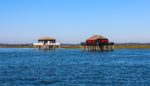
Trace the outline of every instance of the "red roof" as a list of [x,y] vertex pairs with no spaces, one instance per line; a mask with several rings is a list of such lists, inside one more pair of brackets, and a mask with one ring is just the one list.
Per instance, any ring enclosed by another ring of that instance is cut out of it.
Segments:
[[108,39],[100,35],[95,35],[91,37],[86,40],[91,40],[104,39]]

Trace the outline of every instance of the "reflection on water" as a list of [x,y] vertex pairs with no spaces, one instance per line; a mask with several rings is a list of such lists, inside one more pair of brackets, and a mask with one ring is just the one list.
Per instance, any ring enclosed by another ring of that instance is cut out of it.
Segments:
[[47,86],[51,85],[58,86],[64,86],[68,85],[79,86],[100,86],[98,85],[105,86],[139,86],[146,86],[150,85],[150,49],[120,49],[116,50],[113,52],[102,52],[104,53],[96,52],[83,52],[77,49],[61,49],[54,51],[46,51],[46,52],[33,49],[18,49],[13,48],[9,49],[0,49],[0,86]]

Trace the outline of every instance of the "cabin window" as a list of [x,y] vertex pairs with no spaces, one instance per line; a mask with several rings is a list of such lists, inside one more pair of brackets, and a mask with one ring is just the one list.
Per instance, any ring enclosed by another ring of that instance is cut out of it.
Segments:
[[104,39],[99,41],[102,43],[107,43],[109,41],[105,39]]

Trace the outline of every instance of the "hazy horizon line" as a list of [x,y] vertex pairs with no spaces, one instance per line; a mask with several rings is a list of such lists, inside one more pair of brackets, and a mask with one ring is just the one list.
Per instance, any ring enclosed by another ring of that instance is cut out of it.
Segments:
[[[0,43],[0,45],[29,45],[34,43]],[[124,42],[120,43],[118,42],[114,44],[150,44],[150,42],[141,43],[139,42]],[[63,45],[68,45],[66,44],[70,45],[68,44],[77,45],[81,43],[79,43],[60,43]]]

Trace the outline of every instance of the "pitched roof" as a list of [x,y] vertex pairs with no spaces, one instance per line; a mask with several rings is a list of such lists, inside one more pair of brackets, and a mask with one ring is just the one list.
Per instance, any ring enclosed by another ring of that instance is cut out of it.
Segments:
[[100,35],[95,35],[91,37],[86,40],[91,40],[104,39],[108,39]]
[[45,36],[47,37],[42,37],[37,40],[56,40],[53,38],[49,37]]

